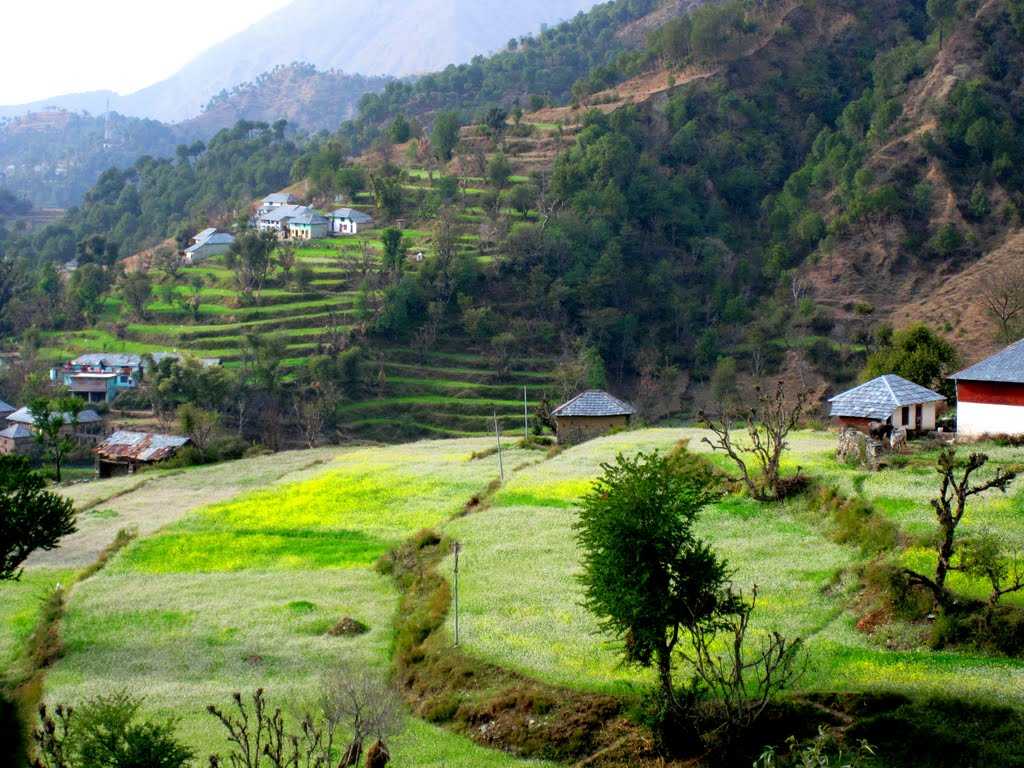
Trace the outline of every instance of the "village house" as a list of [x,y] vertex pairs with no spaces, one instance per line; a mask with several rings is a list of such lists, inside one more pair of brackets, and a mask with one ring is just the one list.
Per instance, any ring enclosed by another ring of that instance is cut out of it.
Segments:
[[[167,359],[181,359],[179,354],[163,352],[147,355],[108,353],[94,353],[82,355],[58,368],[51,369],[51,381],[62,384],[71,394],[91,403],[112,402],[120,392],[137,388],[144,378],[145,370],[151,359],[153,365]],[[214,359],[202,359],[202,364],[207,367],[219,365],[221,361]]]
[[586,441],[616,429],[627,428],[636,410],[629,404],[603,391],[597,390],[589,390],[578,395],[554,410],[551,415],[556,421],[558,441],[563,444],[574,444]]
[[291,221],[314,211],[306,206],[296,205],[284,205],[268,209],[262,210],[257,214],[255,225],[258,231],[263,232],[272,231],[282,238],[290,237],[289,228]]
[[20,424],[13,424],[0,432],[0,454],[9,454],[21,456],[31,456],[35,454],[37,447],[34,433],[26,427]]
[[199,233],[193,238],[192,243],[184,252],[183,261],[186,265],[191,265],[217,255],[222,255],[228,252],[235,241],[234,236],[228,233],[219,232],[214,228],[209,228]]
[[293,219],[288,222],[289,239],[308,240],[319,239],[327,237],[330,227],[328,219],[315,211],[311,210]]
[[1013,344],[996,354],[952,376],[957,388],[957,431],[959,437],[976,438],[986,435],[1024,435],[1024,339]]
[[[103,433],[103,417],[93,410],[87,409],[79,413],[77,419],[70,413],[63,413],[64,426],[61,430],[61,434],[74,438],[79,444],[88,445],[94,445],[102,439]],[[29,431],[34,435],[36,431],[36,420],[29,407],[23,407],[7,417],[6,421],[9,426],[20,426]]]
[[172,457],[191,441],[188,437],[126,431],[118,431],[111,435],[95,449],[98,476],[102,479],[119,476],[135,474],[139,469],[156,464]]
[[850,427],[865,433],[870,433],[872,424],[882,424],[898,429],[904,428],[909,432],[927,432],[935,430],[939,407],[946,403],[946,398],[942,395],[899,376],[890,374],[879,377],[829,399],[831,406],[831,418],[842,427]]
[[372,217],[365,213],[351,208],[341,208],[329,213],[331,233],[335,235],[357,235],[360,229],[371,228],[374,224]]
[[260,211],[268,210],[285,206],[293,206],[298,200],[290,193],[279,192],[270,194],[263,199],[260,204]]

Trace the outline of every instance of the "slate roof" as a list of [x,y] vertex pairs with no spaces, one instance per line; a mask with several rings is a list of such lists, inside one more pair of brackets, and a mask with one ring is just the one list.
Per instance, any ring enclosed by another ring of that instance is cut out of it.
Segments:
[[313,225],[317,224],[324,225],[328,225],[328,220],[323,216],[315,211],[310,210],[292,219],[290,223],[292,225]]
[[957,381],[962,380],[1007,383],[1024,383],[1024,340],[1021,340],[979,363],[955,374],[949,378]]
[[896,375],[890,374],[879,377],[830,399],[832,417],[864,418],[882,420],[889,418],[897,408],[928,403],[945,401],[945,396]]
[[310,211],[309,207],[298,205],[285,205],[272,209],[262,214],[260,218],[262,221],[279,222],[285,219],[292,219],[302,215]]
[[262,202],[265,204],[273,204],[277,203],[284,204],[290,204],[295,199],[294,196],[289,193],[272,193],[265,197]]
[[[7,416],[7,420],[15,424],[21,424],[29,426],[34,426],[35,420],[31,413],[30,408],[26,406]],[[78,419],[78,424],[86,424],[99,422],[103,420],[95,410],[88,409],[80,412]],[[72,418],[70,413],[63,414],[65,424],[70,424]]]
[[330,214],[331,218],[347,220],[353,221],[357,224],[362,224],[371,223],[373,220],[371,216],[363,212],[350,208],[341,208],[334,211]]
[[97,447],[96,452],[101,458],[135,460],[145,462],[155,462],[170,458],[177,450],[191,441],[186,437],[124,431],[119,431],[113,434]]
[[142,356],[135,354],[97,353],[93,353],[80,356],[71,361],[72,365],[86,367],[134,368],[139,368],[142,364]]
[[226,233],[218,233],[214,230],[211,234],[201,240],[197,237],[196,242],[185,251],[188,253],[193,253],[208,245],[230,245],[234,243],[235,239],[233,235]]
[[635,414],[635,410],[631,405],[603,391],[597,390],[588,390],[575,397],[554,410],[551,414],[556,417],[594,417],[627,416]]
[[4,401],[0,399],[0,413],[13,413],[16,409]]
[[196,244],[198,244],[204,241],[208,238],[213,235],[217,232],[216,228],[208,228],[196,234],[193,239]]
[[34,433],[32,432],[24,426],[19,424],[15,424],[0,432],[0,438],[4,438],[14,440],[25,439],[34,437]]

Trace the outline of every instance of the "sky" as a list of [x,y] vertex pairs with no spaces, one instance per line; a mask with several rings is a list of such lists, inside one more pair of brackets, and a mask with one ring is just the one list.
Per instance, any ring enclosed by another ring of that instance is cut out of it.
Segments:
[[124,95],[165,79],[212,45],[238,33],[270,13],[289,4],[290,0],[80,0],[27,1],[3,3],[2,23],[4,31],[0,52],[0,70],[8,74],[0,80],[0,105],[14,105],[77,92],[109,89]]

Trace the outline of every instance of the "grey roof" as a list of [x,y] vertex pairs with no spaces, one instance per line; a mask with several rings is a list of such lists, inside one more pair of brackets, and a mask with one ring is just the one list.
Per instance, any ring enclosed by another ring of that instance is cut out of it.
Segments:
[[575,397],[554,410],[551,415],[558,417],[599,417],[633,415],[636,411],[631,405],[601,390],[588,390]]
[[215,231],[200,241],[197,237],[197,241],[185,251],[188,253],[193,253],[208,245],[232,245],[235,241],[234,236],[228,233],[218,233]]
[[832,417],[864,418],[882,420],[889,418],[897,408],[928,403],[945,401],[945,396],[896,375],[889,374],[879,377],[830,399]]
[[352,208],[339,208],[330,214],[330,218],[341,219],[345,219],[350,220],[358,224],[362,224],[371,223],[373,220],[371,216],[365,213]]
[[[35,419],[28,406],[26,406],[7,416],[7,420],[14,424],[21,424],[31,426],[35,426]],[[87,409],[80,412],[77,422],[81,424],[95,423],[103,420],[95,410]],[[70,424],[73,418],[69,412],[63,414],[65,424]]]
[[950,377],[955,380],[981,381],[1007,383],[1024,383],[1024,340],[1020,340],[992,356]]
[[15,424],[0,432],[0,438],[10,439],[14,440],[30,438],[34,437],[34,433],[21,424]]
[[13,413],[16,409],[12,406],[0,399],[0,413]]
[[284,220],[298,217],[310,211],[309,207],[298,205],[284,205],[265,212],[260,216],[261,221],[279,222]]
[[290,225],[327,225],[328,221],[325,217],[315,211],[310,210],[291,220]]
[[217,232],[216,228],[211,227],[204,230],[198,233],[193,239],[197,244],[202,242]]
[[291,203],[295,198],[289,193],[278,192],[270,194],[265,197],[262,202],[265,204],[272,204],[276,203],[287,204]]
[[114,459],[125,458],[146,462],[163,460],[170,457],[176,450],[191,442],[188,437],[126,431],[117,431],[97,447],[96,451],[100,456]]
[[105,367],[118,368],[127,367],[136,368],[142,366],[142,356],[135,354],[99,353],[93,353],[80,356],[71,361],[72,365],[88,367]]

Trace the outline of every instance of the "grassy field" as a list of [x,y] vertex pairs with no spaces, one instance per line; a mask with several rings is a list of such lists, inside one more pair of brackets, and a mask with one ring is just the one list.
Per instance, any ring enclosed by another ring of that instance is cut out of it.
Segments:
[[[488,509],[450,524],[448,531],[462,542],[462,633],[469,653],[550,682],[590,690],[624,693],[649,680],[648,674],[619,667],[616,652],[581,605],[581,593],[576,580],[578,556],[574,541],[575,501],[587,490],[601,463],[612,460],[617,452],[668,448],[687,437],[693,450],[708,450],[694,430],[651,430],[612,436],[570,450],[549,461],[519,472],[496,496]],[[730,498],[706,511],[699,524],[700,532],[731,562],[735,584],[747,591],[756,583],[761,590],[754,622],[759,630],[775,629],[807,640],[811,665],[800,686],[806,690],[954,693],[991,702],[1024,702],[1024,661],[953,652],[888,651],[882,641],[856,631],[856,618],[848,609],[850,584],[835,582],[836,573],[863,558],[858,549],[836,544],[827,536],[829,524],[803,501],[761,506],[744,499]],[[787,465],[836,482],[852,494],[859,489],[904,528],[922,533],[930,529],[928,501],[937,486],[937,474],[926,468],[895,469],[869,476],[841,466],[831,457],[835,438],[819,433],[803,433],[795,437]],[[1009,497],[995,496],[982,500],[964,523],[965,529],[985,525],[1019,538],[1024,519],[1020,482]],[[994,463],[1008,463],[1020,458],[1019,450],[991,448]],[[906,557],[925,558],[923,551],[911,550]],[[977,591],[981,586],[960,583],[956,585]]]
[[[421,528],[440,525],[497,475],[496,457],[472,460],[471,455],[490,444],[478,439],[341,452],[325,465],[319,451],[297,473],[301,480],[254,490],[228,501],[198,509],[128,547],[98,574],[74,588],[63,626],[64,656],[47,676],[47,699],[72,702],[122,689],[144,693],[149,710],[178,718],[180,734],[203,756],[222,747],[220,726],[203,710],[208,703],[227,704],[232,692],[265,687],[271,699],[293,713],[315,703],[322,674],[331,669],[370,668],[387,674],[392,634],[392,620],[397,597],[389,580],[372,571],[374,559]],[[523,763],[412,719],[392,746],[397,766],[503,766]],[[162,484],[189,478],[186,472],[132,489],[122,479],[95,485],[81,500],[106,508],[105,492],[127,505],[134,495],[154,494]],[[226,486],[261,469],[249,461],[213,468],[201,484]],[[1,648],[9,658],[31,624],[31,606],[27,598],[10,611],[20,617],[18,632],[5,631]],[[370,632],[355,638],[331,637],[327,631],[346,616],[368,625]],[[57,572],[32,570],[34,587],[44,588]],[[528,455],[513,448],[509,461],[523,463]]]

